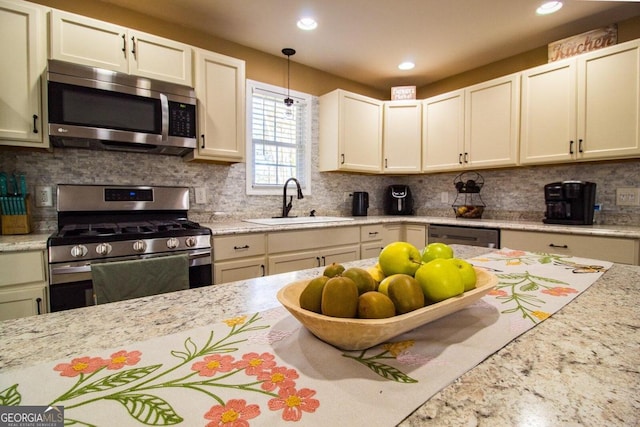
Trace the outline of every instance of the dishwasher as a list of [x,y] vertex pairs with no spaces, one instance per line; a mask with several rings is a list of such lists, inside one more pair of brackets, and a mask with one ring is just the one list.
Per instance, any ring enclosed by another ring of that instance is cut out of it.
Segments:
[[488,228],[457,226],[437,225],[429,225],[428,230],[428,243],[434,243],[436,242],[448,244],[458,244],[494,248],[500,248],[500,229]]

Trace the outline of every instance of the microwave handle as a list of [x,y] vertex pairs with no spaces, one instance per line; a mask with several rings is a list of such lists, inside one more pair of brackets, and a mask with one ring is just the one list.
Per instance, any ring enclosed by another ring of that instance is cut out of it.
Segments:
[[162,135],[162,141],[168,141],[169,121],[169,104],[167,96],[161,92],[160,97],[162,117],[162,125],[161,129]]

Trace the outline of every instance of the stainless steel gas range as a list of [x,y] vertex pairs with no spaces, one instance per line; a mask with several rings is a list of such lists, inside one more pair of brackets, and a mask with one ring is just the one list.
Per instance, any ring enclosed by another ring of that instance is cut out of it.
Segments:
[[187,219],[189,204],[189,189],[184,187],[147,186],[72,185],[60,184],[57,189],[58,230],[48,240],[50,298],[51,312],[95,304],[91,270],[91,266],[97,263],[131,260],[139,260],[187,253],[189,261],[189,288],[213,284],[212,271],[211,230]]

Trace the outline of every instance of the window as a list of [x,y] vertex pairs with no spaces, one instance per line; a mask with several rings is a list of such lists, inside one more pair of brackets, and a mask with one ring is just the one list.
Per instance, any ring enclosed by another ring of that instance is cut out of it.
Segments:
[[295,177],[300,183],[305,194],[311,194],[310,176],[311,162],[311,95],[290,91],[289,96],[295,101],[291,107],[285,105],[284,100],[287,96],[287,89],[253,81],[247,79],[247,157],[246,170],[247,194],[258,195],[271,195],[282,194],[283,185],[288,178]]

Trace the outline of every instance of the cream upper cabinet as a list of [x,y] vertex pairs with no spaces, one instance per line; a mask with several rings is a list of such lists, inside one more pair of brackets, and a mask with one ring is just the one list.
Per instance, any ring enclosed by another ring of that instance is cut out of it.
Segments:
[[203,160],[227,162],[243,162],[245,157],[245,61],[212,52],[195,49],[195,74],[196,82],[195,89],[198,100],[198,119],[199,137],[198,148],[185,158],[191,160]]
[[50,15],[50,58],[54,59],[97,67],[184,85],[192,86],[192,53],[189,45],[170,40],[94,19],[53,9]]
[[46,68],[46,34],[45,9],[37,5],[21,1],[0,0],[0,53],[2,60],[0,67],[0,144],[20,146],[45,148],[50,145],[45,130],[42,103],[42,76]]
[[556,63],[551,63],[525,71],[522,75],[522,115],[520,160],[522,164],[544,164],[573,161],[633,157],[640,155],[640,132],[638,125],[640,118],[640,41],[636,40],[596,51]]
[[417,173],[421,172],[422,115],[421,111],[422,105],[420,101],[390,101],[384,103],[383,150],[383,172],[391,174],[396,173]]
[[520,82],[519,75],[514,74],[427,99],[423,104],[423,153],[422,168],[424,172],[453,171],[468,168],[476,169],[481,168],[511,166],[518,165],[518,145]]
[[320,97],[320,118],[319,171],[344,171],[378,173],[382,172],[382,136],[383,102],[378,100],[337,89]]

